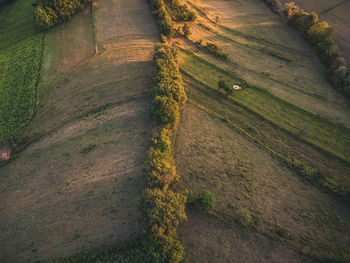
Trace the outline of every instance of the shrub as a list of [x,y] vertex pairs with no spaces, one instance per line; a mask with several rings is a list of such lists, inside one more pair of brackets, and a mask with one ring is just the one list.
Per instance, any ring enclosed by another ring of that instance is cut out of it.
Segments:
[[170,13],[173,20],[176,21],[194,21],[197,19],[197,15],[193,11],[189,10],[187,6],[185,5],[181,5],[178,0],[164,0],[165,3],[167,7],[168,12]]
[[153,187],[158,187],[167,189],[169,185],[177,181],[178,177],[176,171],[175,162],[171,153],[167,151],[164,152],[154,147],[151,147],[147,154],[146,163],[146,173],[147,171],[149,185]]
[[153,139],[153,143],[154,143],[153,147],[163,152],[167,152],[171,153],[171,139],[172,131],[168,129],[164,128],[162,128],[159,135],[155,138]]
[[171,38],[174,34],[175,32],[173,26],[173,22],[167,10],[163,0],[151,0],[151,8],[154,15],[156,16],[158,23],[160,31],[164,36]]
[[252,218],[249,211],[248,210],[243,208],[240,208],[236,211],[235,216],[236,221],[242,225],[247,226],[251,223],[252,219]]
[[37,24],[43,28],[48,29],[52,27],[58,23],[58,17],[56,13],[50,8],[49,7],[45,7],[37,6],[35,9],[35,17]]
[[172,128],[176,126],[178,122],[180,117],[179,106],[178,104],[173,98],[165,96],[156,96],[153,101],[152,104],[152,113],[153,117],[158,125],[167,127]]
[[227,54],[223,53],[222,49],[220,48],[215,44],[211,43],[207,43],[206,45],[206,49],[211,53],[218,57],[220,57],[226,59],[227,59]]
[[184,259],[184,250],[182,245],[177,239],[177,228],[180,222],[187,219],[185,212],[186,197],[178,193],[168,190],[165,191],[158,188],[153,189],[146,189],[141,205],[141,208],[144,214],[143,228],[147,236],[147,250],[149,257],[149,262],[157,262],[166,263],[171,262],[175,263],[180,262]]
[[215,207],[216,199],[215,195],[212,192],[208,191],[202,191],[204,192],[200,192],[195,199],[196,204],[197,204],[201,207],[205,209],[212,209]]
[[184,23],[184,27],[183,25],[182,29],[185,37],[188,38],[191,33],[190,28],[187,23]]
[[151,239],[148,243],[146,247],[147,253],[147,262],[152,263],[175,263],[182,262],[185,256],[184,249],[180,241],[173,237],[168,235],[162,235]]
[[158,236],[165,235],[176,236],[176,231],[177,227],[182,221],[187,219],[185,211],[186,196],[174,192],[170,190],[162,190],[158,188],[153,189],[146,189],[143,199],[142,204],[142,208],[145,214],[144,221],[145,219],[144,225],[146,232],[153,235]]
[[233,88],[228,85],[224,80],[220,79],[218,82],[218,88],[219,90],[223,90],[225,92],[226,96],[228,96],[232,95],[233,91],[234,91]]

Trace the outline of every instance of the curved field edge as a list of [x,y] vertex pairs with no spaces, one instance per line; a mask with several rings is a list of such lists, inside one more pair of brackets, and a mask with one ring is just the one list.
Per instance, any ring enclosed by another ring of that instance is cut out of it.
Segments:
[[[196,55],[192,52],[183,50],[182,55],[183,63],[180,68],[188,75],[208,88],[213,89],[217,89],[217,84],[220,78],[231,84],[233,83],[243,87],[243,89],[234,93],[231,98],[233,102],[237,103],[257,114],[268,121],[285,130],[305,141],[335,156],[348,163],[350,162],[350,130],[341,125],[334,123],[326,119],[299,108],[273,95],[267,91],[258,87],[251,85],[233,73],[224,70]],[[303,125],[307,126],[307,132],[302,132]]]
[[0,30],[1,39],[0,40],[0,106],[0,142],[5,141],[15,134],[31,120],[35,112],[35,107],[37,100],[37,88],[40,72],[41,62],[43,50],[43,40],[44,34],[37,30],[33,17],[31,4],[35,1],[18,0],[18,1],[0,9],[0,23],[2,26]]

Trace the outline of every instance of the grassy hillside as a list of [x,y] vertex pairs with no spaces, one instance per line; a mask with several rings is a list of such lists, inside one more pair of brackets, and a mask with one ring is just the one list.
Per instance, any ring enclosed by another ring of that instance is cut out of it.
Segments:
[[[209,189],[216,197],[216,207],[208,212],[193,205],[189,207],[189,221],[183,225],[181,235],[190,262],[211,262],[215,259],[222,262],[233,257],[238,261],[253,262],[258,258],[273,262],[311,262],[320,260],[346,262],[350,230],[348,205],[338,198],[349,199],[350,182],[348,176],[350,156],[349,147],[350,140],[348,110],[346,101],[336,94],[326,80],[324,70],[314,53],[301,38],[276,15],[266,8],[263,1],[224,1],[218,0],[196,1],[186,1],[199,15],[199,22],[189,24],[192,33],[188,39],[179,36],[171,42],[182,47],[182,70],[189,100],[183,114],[175,143],[177,165],[181,180],[179,190],[189,190],[196,194]],[[217,88],[220,78],[230,86],[234,84],[241,86],[242,90],[235,91],[229,97]],[[204,48],[207,43],[214,43],[228,55],[228,60],[215,57]],[[238,251],[243,251],[247,252],[242,255]]]
[[143,171],[143,161],[150,142],[152,126],[149,116],[153,45],[159,37],[156,24],[146,2],[141,0],[125,1],[105,0],[77,15],[65,24],[57,26],[45,35],[42,74],[39,88],[40,102],[36,116],[16,138],[17,145],[23,149],[9,164],[0,168],[0,211],[1,230],[0,241],[3,245],[0,254],[0,262],[40,261],[45,262],[72,255],[80,251],[99,248],[111,245],[125,246],[139,239],[141,232],[139,223],[140,215],[138,201],[146,184],[146,180]]
[[229,56],[227,61],[214,60],[204,52],[200,52],[208,61],[236,74],[246,81],[256,86],[262,87],[278,97],[305,110],[350,127],[350,113],[347,100],[334,90],[327,80],[325,69],[308,43],[293,29],[275,14],[271,12],[263,1],[253,0],[245,1],[243,5],[238,1],[223,1],[214,0],[210,1],[186,1],[199,15],[198,22],[190,25],[192,34],[186,44],[190,48],[199,49],[195,46],[190,46],[190,42],[202,41],[202,45],[213,42]]
[[35,1],[29,1],[19,0],[0,9],[0,22],[1,26],[0,31],[1,38],[0,39],[0,87],[0,143],[16,133],[28,123],[32,118],[35,110],[36,100],[36,89],[38,82],[42,52],[42,45],[43,35],[37,28],[34,22],[31,4]]
[[[320,19],[325,21],[329,23],[333,27],[335,31],[335,40],[341,55],[345,57],[349,64],[350,58],[350,45],[349,47],[350,39],[350,23],[348,18],[348,14],[350,10],[350,2],[347,0],[341,0],[327,1],[323,0],[315,1],[299,0],[295,0],[294,2],[304,9],[310,12],[314,11],[320,15]],[[291,1],[284,0],[284,2],[291,2]]]

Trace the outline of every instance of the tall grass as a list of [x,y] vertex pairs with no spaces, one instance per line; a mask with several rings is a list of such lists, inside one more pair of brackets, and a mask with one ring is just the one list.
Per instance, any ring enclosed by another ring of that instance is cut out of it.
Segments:
[[[293,105],[273,95],[267,91],[258,87],[252,86],[234,74],[223,70],[188,51],[183,51],[182,56],[184,62],[181,67],[185,72],[198,81],[213,89],[217,89],[217,82],[222,79],[231,84],[236,84],[244,88],[234,93],[230,98],[235,102],[255,113],[277,126],[324,151],[337,157],[349,163],[350,161],[350,130],[339,124],[334,123],[326,119],[308,112]],[[303,132],[304,126],[306,124],[307,130]]]
[[5,141],[15,134],[31,120],[35,112],[36,98],[36,88],[39,75],[41,61],[43,34],[36,28],[32,13],[32,5],[33,1],[20,0],[10,5],[1,8],[0,13],[0,36],[1,34],[0,43],[0,142]]

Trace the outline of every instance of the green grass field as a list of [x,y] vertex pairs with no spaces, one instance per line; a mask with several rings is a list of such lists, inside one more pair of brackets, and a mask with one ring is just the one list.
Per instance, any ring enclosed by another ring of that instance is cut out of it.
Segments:
[[350,130],[338,124],[331,122],[324,118],[317,116],[299,108],[280,99],[265,90],[258,87],[252,86],[231,72],[227,72],[190,52],[183,52],[183,61],[182,70],[201,83],[212,89],[218,89],[218,82],[220,78],[224,79],[230,85],[237,84],[243,87],[243,89],[232,94],[232,100],[252,111],[279,127],[298,136],[304,124],[308,129],[300,137],[304,140],[350,163]]
[[0,142],[7,140],[27,124],[32,118],[35,112],[36,98],[36,90],[40,69],[42,50],[43,33],[38,30],[34,22],[31,4],[35,1],[18,0],[17,2],[6,6],[0,9],[0,36],[0,69]]

